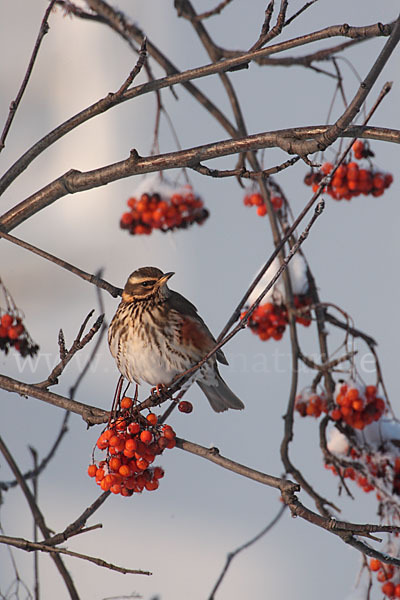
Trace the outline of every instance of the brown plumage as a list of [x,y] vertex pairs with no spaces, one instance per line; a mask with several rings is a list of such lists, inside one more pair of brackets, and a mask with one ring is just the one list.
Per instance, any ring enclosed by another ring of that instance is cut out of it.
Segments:
[[[176,375],[185,371],[202,359],[214,346],[216,342],[205,323],[198,314],[195,306],[180,294],[169,289],[167,283],[174,273],[165,273],[154,267],[141,267],[129,276],[122,294],[122,300],[109,327],[108,338],[110,350],[116,361],[119,371],[129,381],[139,383],[143,380],[153,386],[160,385],[169,385]],[[229,408],[238,409],[244,408],[243,403],[230,389],[220,375],[217,363],[228,364],[222,350],[218,350],[195,374],[190,383],[196,381],[208,399],[215,412],[221,412]]]

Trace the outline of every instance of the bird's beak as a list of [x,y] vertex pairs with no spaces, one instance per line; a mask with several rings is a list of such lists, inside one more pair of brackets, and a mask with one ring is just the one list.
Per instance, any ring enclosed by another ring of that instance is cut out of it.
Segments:
[[173,272],[170,272],[166,273],[157,281],[158,287],[160,287],[164,286],[167,282],[175,273]]

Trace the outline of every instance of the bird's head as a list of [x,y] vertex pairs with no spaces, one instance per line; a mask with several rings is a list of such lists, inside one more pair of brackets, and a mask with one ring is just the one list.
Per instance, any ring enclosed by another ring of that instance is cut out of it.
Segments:
[[122,295],[122,300],[125,302],[129,302],[147,299],[155,295],[161,299],[168,297],[170,291],[167,285],[168,280],[175,274],[173,272],[163,273],[160,269],[153,267],[142,267],[133,272],[129,277],[125,285]]

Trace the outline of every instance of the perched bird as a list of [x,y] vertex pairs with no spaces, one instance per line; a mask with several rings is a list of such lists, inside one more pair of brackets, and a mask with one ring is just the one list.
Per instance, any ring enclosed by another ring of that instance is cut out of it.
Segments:
[[[214,346],[216,342],[205,323],[198,314],[195,306],[180,294],[169,289],[167,284],[174,272],[164,273],[156,267],[141,267],[129,276],[122,294],[122,300],[111,322],[108,333],[108,340],[111,353],[115,359],[120,372],[128,381],[139,383],[143,380],[153,386],[164,385],[168,386],[175,376],[185,371],[202,359]],[[223,380],[218,370],[217,360],[223,364],[228,364],[222,351],[218,350],[194,375],[192,380],[196,381],[208,399],[215,412],[222,412],[229,408],[243,409],[244,405]]]

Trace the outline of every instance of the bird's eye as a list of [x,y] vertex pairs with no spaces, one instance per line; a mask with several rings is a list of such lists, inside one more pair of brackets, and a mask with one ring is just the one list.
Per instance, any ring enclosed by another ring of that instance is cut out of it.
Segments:
[[154,285],[154,281],[145,281],[141,283],[142,287],[150,287]]

